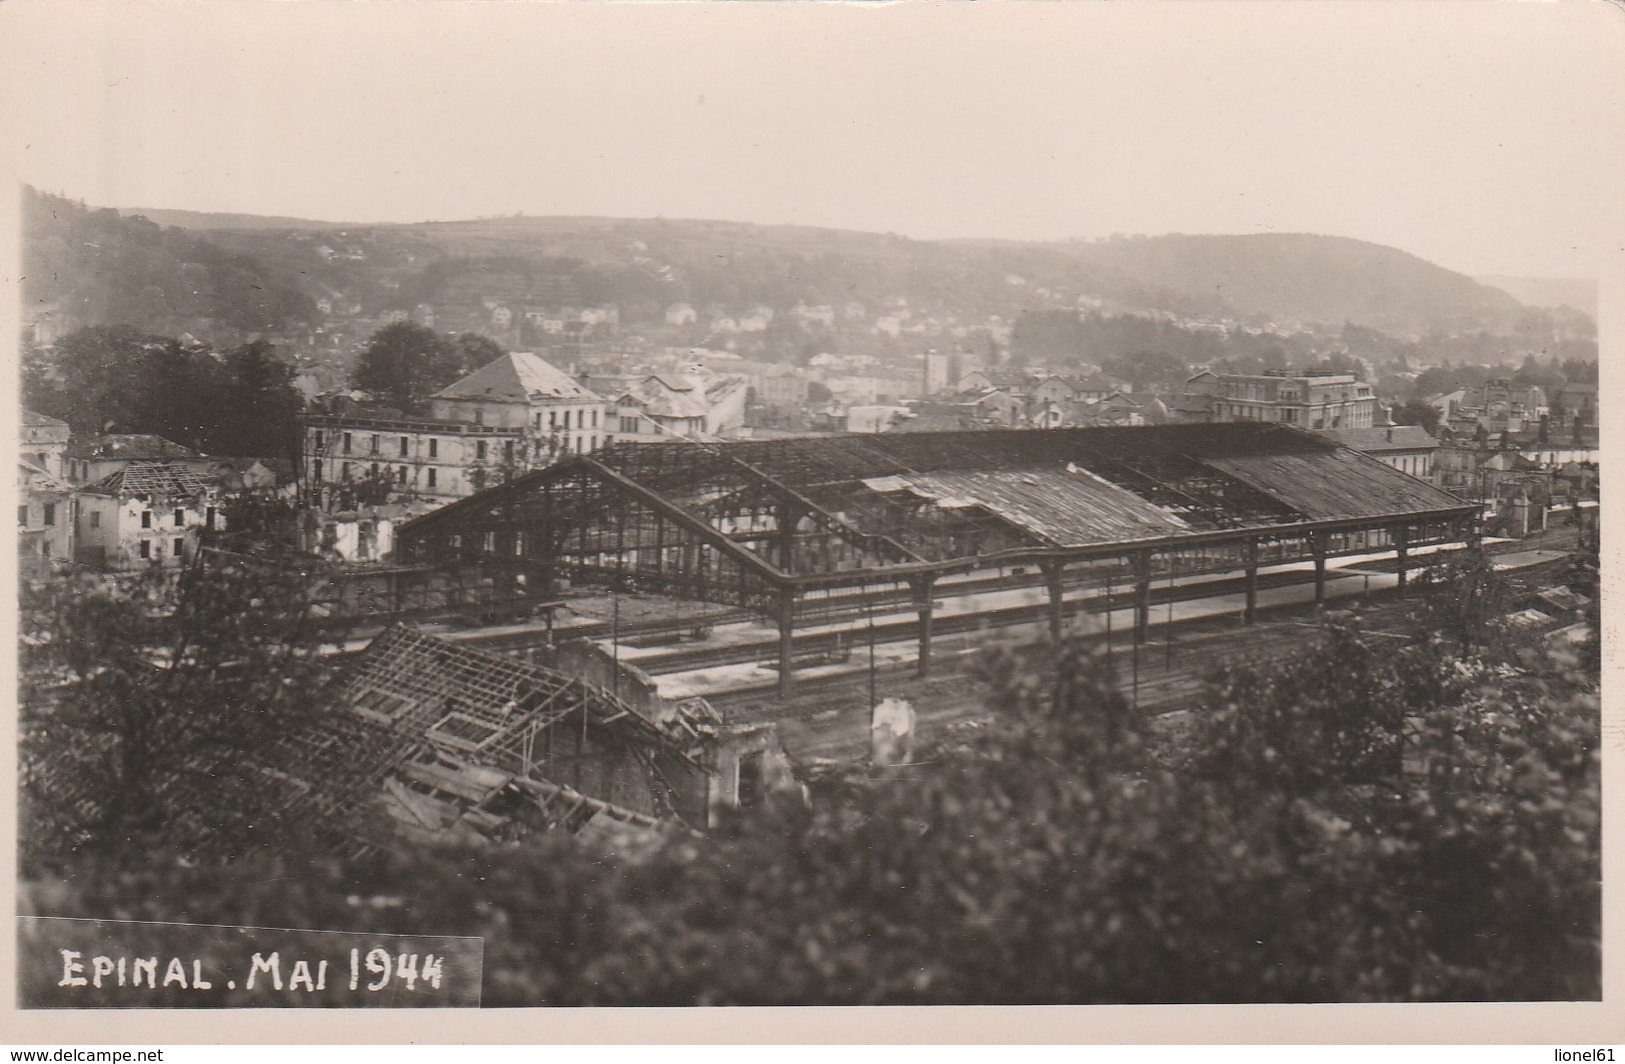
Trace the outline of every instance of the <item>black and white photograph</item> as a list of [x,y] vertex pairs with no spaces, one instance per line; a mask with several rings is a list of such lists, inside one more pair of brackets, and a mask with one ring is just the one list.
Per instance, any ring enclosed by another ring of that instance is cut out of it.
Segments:
[[[1601,456],[1615,420],[1602,350],[1625,238],[1625,12],[1610,3],[1068,3],[26,2],[5,5],[14,255],[16,482],[15,940],[8,1007],[38,1037],[160,1009],[159,1040],[209,1040],[209,1024],[258,1017],[257,1042],[299,1041],[365,1009],[363,1041],[482,1039],[506,1009],[539,1010],[522,1041],[605,1008],[1042,1006],[1052,1041],[1096,1041],[1090,1017],[1127,1016],[1154,1042],[1167,1006],[1472,1006],[1443,1027],[1364,1025],[1349,1040],[1476,1041],[1508,1003],[1574,1005],[1566,1024],[1505,1036],[1556,1039],[1604,1028],[1603,773],[1621,744],[1606,715]],[[979,1041],[963,1009],[847,1012],[859,1032],[878,1015]],[[812,1014],[765,1040],[838,1037]]]

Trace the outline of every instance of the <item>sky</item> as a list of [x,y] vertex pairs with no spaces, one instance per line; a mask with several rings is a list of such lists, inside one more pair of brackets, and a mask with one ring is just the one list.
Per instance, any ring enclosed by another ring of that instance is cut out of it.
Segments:
[[235,1],[229,4],[15,0],[0,6],[11,107],[0,119],[23,181],[99,205],[274,214],[353,222],[456,219],[508,213],[726,219],[894,232],[916,237],[1096,238],[1116,233],[1320,232],[1388,243],[1468,274],[1598,277],[1619,261],[1625,226],[1625,5],[1578,0],[1549,3],[1230,2],[782,4]]

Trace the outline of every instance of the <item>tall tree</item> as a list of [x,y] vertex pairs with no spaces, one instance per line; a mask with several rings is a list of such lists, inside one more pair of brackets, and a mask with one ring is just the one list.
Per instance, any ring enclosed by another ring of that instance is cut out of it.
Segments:
[[117,847],[137,836],[157,838],[188,851],[225,836],[218,830],[226,820],[260,821],[265,845],[295,845],[297,836],[276,836],[278,796],[273,781],[255,778],[246,766],[253,753],[297,728],[318,706],[317,692],[328,668],[313,608],[321,581],[313,562],[285,565],[218,556],[207,568],[197,565],[177,573],[154,570],[128,581],[89,577],[26,588],[22,605],[23,661],[20,722],[26,846],[44,848]]
[[454,378],[464,375],[500,358],[506,353],[503,347],[490,337],[476,332],[465,332],[456,336],[452,341],[456,354],[456,368]]
[[461,371],[460,349],[430,328],[408,321],[398,321],[382,327],[370,338],[351,375],[351,385],[389,400],[404,410],[417,412],[432,393],[454,381]]
[[1399,425],[1419,425],[1433,435],[1437,434],[1442,415],[1438,407],[1419,399],[1412,399],[1394,405],[1391,411],[1392,420]]
[[216,445],[221,452],[233,455],[297,459],[299,453],[298,418],[304,401],[293,385],[293,368],[276,355],[274,344],[262,339],[232,349],[225,355],[224,364],[228,379],[228,407],[234,415],[226,426],[230,431]]

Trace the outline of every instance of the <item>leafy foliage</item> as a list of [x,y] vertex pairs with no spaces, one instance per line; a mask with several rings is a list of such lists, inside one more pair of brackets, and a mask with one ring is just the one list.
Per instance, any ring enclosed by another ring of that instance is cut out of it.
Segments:
[[995,720],[948,735],[911,767],[832,769],[815,779],[810,806],[783,800],[705,838],[673,834],[629,856],[561,835],[513,849],[383,852],[350,863],[259,854],[227,870],[96,857],[73,867],[99,884],[117,883],[112,903],[55,889],[51,912],[484,936],[487,1004],[775,1004],[1341,1001],[1594,998],[1599,992],[1598,708],[1593,683],[1561,661],[1521,668],[1456,657],[1438,640],[1395,647],[1344,624],[1291,660],[1230,670],[1215,684],[1194,728],[1174,740],[1132,714],[1105,659],[1071,647],[1041,670],[996,651],[985,662]]
[[267,457],[296,457],[301,398],[292,385],[293,372],[268,342],[254,341],[220,354],[205,345],[149,334],[128,326],[84,327],[62,338],[53,350],[25,349],[23,395],[27,408],[67,420],[76,435],[94,436],[109,432],[155,434],[205,453]]
[[1398,425],[1415,425],[1423,427],[1431,434],[1437,435],[1442,413],[1439,408],[1423,400],[1407,400],[1395,405],[1391,411],[1392,420]]
[[23,675],[20,728],[26,847],[110,850],[161,842],[189,853],[222,817],[258,819],[268,846],[297,845],[297,834],[278,835],[277,796],[240,772],[242,757],[301,725],[317,708],[315,693],[327,672],[320,650],[324,640],[311,611],[317,574],[284,565],[225,558],[175,573],[155,569],[134,578],[84,577],[27,587],[22,601]]
[[351,385],[388,399],[403,410],[419,410],[429,395],[454,381],[469,370],[464,358],[492,341],[468,334],[456,341],[450,341],[430,328],[408,321],[397,321],[380,328],[369,340],[351,375]]

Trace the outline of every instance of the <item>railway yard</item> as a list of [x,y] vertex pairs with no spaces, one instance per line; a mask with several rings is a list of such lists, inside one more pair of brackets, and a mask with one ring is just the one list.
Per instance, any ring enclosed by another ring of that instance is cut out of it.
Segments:
[[[900,697],[914,705],[921,736],[985,718],[989,712],[980,651],[991,646],[1028,647],[1046,640],[1048,609],[1041,586],[1011,588],[1008,576],[944,583],[934,630],[939,641],[931,676],[916,676],[918,626],[905,591],[834,611],[796,636],[798,687],[786,698],[776,692],[778,634],[751,612],[642,594],[583,593],[564,600],[552,633],[557,639],[584,638],[649,675],[669,699],[701,694],[729,719],[775,723],[788,752],[799,761],[857,759],[867,754],[870,698]],[[1262,653],[1285,655],[1312,639],[1317,629],[1311,567],[1291,564],[1259,573],[1258,619],[1251,625],[1241,624],[1243,578],[1233,573],[1171,580],[1152,589],[1150,631],[1142,642],[1133,640],[1133,597],[1124,589],[1077,581],[1068,586],[1065,638],[1109,649],[1124,691],[1140,711],[1171,720],[1184,712],[1208,675],[1227,662]],[[1344,559],[1328,573],[1325,606],[1357,612],[1366,630],[1403,636],[1417,601],[1396,595],[1391,552]],[[1488,542],[1490,555],[1524,598],[1558,583],[1575,539],[1573,529],[1555,529],[1532,540]],[[449,639],[526,658],[549,637],[543,625],[531,624],[448,632]]]

